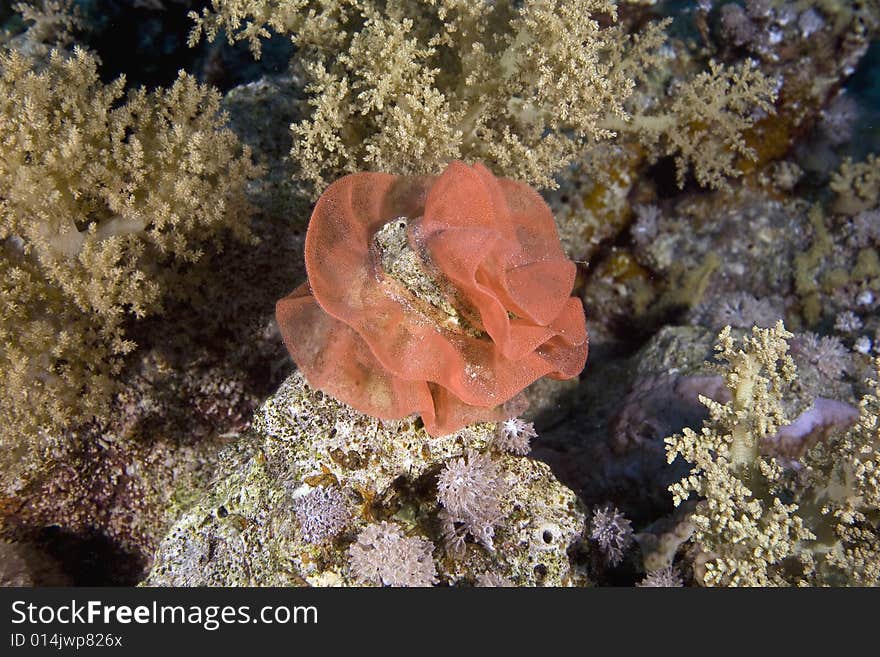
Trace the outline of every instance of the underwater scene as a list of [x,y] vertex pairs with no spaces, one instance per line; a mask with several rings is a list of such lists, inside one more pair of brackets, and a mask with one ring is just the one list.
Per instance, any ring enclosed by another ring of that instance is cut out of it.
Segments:
[[880,575],[880,0],[31,0],[0,3],[0,586],[223,586],[691,587],[874,586]]

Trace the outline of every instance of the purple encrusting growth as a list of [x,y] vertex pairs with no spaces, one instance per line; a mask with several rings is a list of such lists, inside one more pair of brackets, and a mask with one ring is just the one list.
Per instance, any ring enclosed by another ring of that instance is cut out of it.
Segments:
[[[827,432],[832,429],[846,430],[857,422],[859,417],[859,410],[850,404],[832,399],[817,397],[811,405],[793,421],[782,427],[769,439],[768,444],[772,452],[785,453],[803,453],[815,440],[814,436],[821,435],[823,430]],[[792,467],[800,468],[800,464]]]
[[314,544],[320,544],[337,536],[346,526],[350,522],[352,515],[344,495],[341,491],[335,488],[319,487],[294,500],[293,509],[299,524],[302,536],[305,541]]
[[356,542],[349,547],[350,566],[352,573],[356,578],[366,583],[396,587],[425,587],[437,583],[437,572],[432,557],[433,545],[423,537],[406,537],[400,527],[390,522],[384,521],[368,525],[359,535]]
[[610,505],[594,509],[591,525],[590,535],[598,544],[610,565],[615,566],[621,562],[625,553],[629,549],[633,542],[632,528],[631,523],[617,508]]

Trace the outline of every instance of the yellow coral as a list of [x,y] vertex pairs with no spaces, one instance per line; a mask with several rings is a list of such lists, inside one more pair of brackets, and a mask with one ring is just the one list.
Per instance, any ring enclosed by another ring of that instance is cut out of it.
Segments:
[[5,389],[0,408],[0,420],[5,428],[0,440],[4,455],[17,454],[22,440],[32,442],[35,449],[68,427],[105,415],[122,356],[134,348],[124,329],[125,321],[157,312],[164,294],[186,295],[181,266],[199,259],[205,246],[219,241],[227,234],[250,240],[244,186],[258,171],[219,111],[219,94],[182,73],[170,88],[148,93],[141,88],[124,99],[124,79],[101,84],[95,58],[80,48],[68,56],[55,50],[41,66],[16,51],[0,55],[0,243],[4,250],[2,300],[0,315],[0,384]]
[[433,0],[346,3],[341,1],[216,0],[195,19],[191,45],[203,35],[213,39],[224,29],[231,42],[245,40],[259,56],[261,39],[273,32],[289,36],[298,48],[297,64],[306,75],[311,115],[293,125],[292,159],[298,164],[298,175],[319,190],[339,174],[367,169],[400,174],[437,174],[450,160],[483,161],[501,175],[554,189],[556,175],[575,160],[591,161],[591,170],[600,171],[615,153],[600,146],[615,138],[640,140],[655,155],[675,155],[680,181],[691,166],[701,184],[721,187],[723,176],[739,174],[734,162],[736,155],[753,155],[740,133],[752,124],[753,109],[772,110],[773,84],[754,67],[726,69],[718,65],[686,82],[662,108],[639,112],[632,121],[627,106],[636,87],[659,62],[666,22],[650,24],[631,36],[616,21],[616,5],[609,0],[528,0],[522,3]]
[[[880,400],[877,395],[878,381],[868,381],[871,391],[861,399],[858,423],[845,430],[836,431],[809,450],[796,468],[786,469],[772,456],[773,435],[786,423],[780,402],[796,375],[786,340],[791,337],[780,321],[773,329],[754,328],[738,347],[728,327],[721,333],[717,347],[731,401],[724,404],[702,397],[710,415],[700,432],[689,429],[666,439],[668,461],[680,456],[694,465],[688,475],[670,488],[677,506],[694,493],[700,498],[690,518],[697,551],[693,569],[698,582],[705,585],[875,585],[880,579],[880,533],[876,527],[880,509]],[[759,453],[759,443],[772,455]],[[880,376],[880,358],[875,365]]]
[[696,576],[703,585],[762,586],[786,584],[781,572],[783,561],[797,554],[800,542],[815,538],[797,512],[798,504],[785,504],[775,491],[782,473],[774,461],[758,456],[758,442],[775,432],[786,421],[779,402],[784,387],[794,379],[794,365],[787,353],[786,339],[792,336],[780,322],[772,329],[754,328],[738,348],[728,326],[720,334],[716,350],[725,364],[725,382],[732,400],[724,404],[705,397],[700,398],[710,414],[700,433],[686,428],[683,433],[666,439],[669,463],[680,455],[694,466],[685,478],[670,487],[676,506],[695,492],[702,500],[690,519],[695,528],[693,538],[705,556]]
[[854,163],[850,157],[846,159],[832,177],[829,186],[837,195],[834,207],[835,211],[845,214],[856,214],[861,211],[873,208],[880,204],[880,159],[875,154],[871,154],[863,161]]

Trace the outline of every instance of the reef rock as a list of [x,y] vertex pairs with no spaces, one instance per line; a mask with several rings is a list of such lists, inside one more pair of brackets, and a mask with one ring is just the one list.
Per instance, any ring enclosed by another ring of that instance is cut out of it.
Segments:
[[[368,417],[316,390],[297,371],[258,409],[250,431],[222,453],[214,485],[202,498],[184,512],[162,540],[144,585],[162,586],[247,585],[355,585],[372,583],[366,573],[351,566],[351,545],[363,546],[367,535],[384,536],[406,548],[405,536],[422,546],[417,569],[433,574],[430,563],[422,563],[428,551],[437,575],[426,580],[449,585],[566,585],[586,583],[579,557],[584,555],[584,510],[573,492],[557,481],[546,464],[502,452],[494,423],[473,425],[448,436],[430,437],[417,419],[388,422]],[[450,464],[478,475],[477,460],[483,465],[490,459],[498,513],[478,543],[438,500],[437,478]],[[398,553],[393,545],[387,550],[393,559]]]

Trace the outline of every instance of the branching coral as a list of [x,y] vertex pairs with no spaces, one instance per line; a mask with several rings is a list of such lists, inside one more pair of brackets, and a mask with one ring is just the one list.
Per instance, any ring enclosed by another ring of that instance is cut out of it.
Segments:
[[689,475],[670,488],[677,506],[693,492],[701,499],[689,520],[695,528],[692,540],[698,549],[693,571],[698,582],[705,585],[760,585],[873,584],[878,581],[880,544],[877,522],[880,505],[878,469],[880,442],[876,380],[868,383],[874,390],[862,399],[858,422],[853,425],[847,412],[840,418],[842,403],[817,399],[809,414],[827,413],[826,419],[813,418],[797,424],[814,425],[827,434],[787,470],[775,456],[786,448],[775,443],[788,425],[780,403],[797,374],[788,353],[787,339],[793,337],[779,322],[773,330],[756,328],[737,346],[728,328],[721,332],[717,349],[724,364],[725,380],[732,399],[726,405],[701,397],[710,414],[700,433],[690,429],[666,439],[669,462],[680,455],[694,465]]
[[880,579],[880,398],[877,391],[880,374],[880,358],[875,361],[876,378],[867,382],[871,390],[860,401],[858,421],[845,433],[833,436],[827,443],[819,443],[804,458],[806,469],[795,478],[795,483],[807,489],[812,508],[818,511],[815,532],[818,538],[817,578],[822,583],[838,585],[876,586]]
[[834,206],[837,211],[847,214],[855,214],[875,208],[880,204],[880,158],[874,154],[870,154],[863,162],[853,162],[850,158],[844,161],[837,172],[832,177],[829,186],[838,196]]
[[756,117],[773,111],[773,100],[776,94],[773,81],[765,76],[753,61],[736,67],[727,67],[714,61],[709,63],[709,69],[682,83],[671,92],[672,100],[668,108],[648,114],[635,114],[632,119],[632,127],[637,133],[641,142],[657,154],[674,156],[676,164],[676,175],[679,185],[683,186],[686,173],[692,169],[700,185],[717,188],[725,186],[725,178],[741,175],[737,166],[737,157],[755,159],[755,152],[745,141],[743,133],[754,125]]
[[186,298],[185,267],[201,258],[203,247],[230,233],[241,239],[250,239],[244,186],[258,171],[219,112],[219,95],[182,72],[172,87],[149,93],[141,89],[124,99],[122,78],[107,85],[100,83],[95,57],[78,48],[69,59],[56,50],[38,71],[30,59],[14,52],[0,55],[0,238],[3,248],[3,300],[0,318],[0,381],[5,391],[0,407],[0,419],[7,428],[2,443],[23,436],[45,436],[104,413],[122,357],[134,347],[125,330],[125,321],[158,312],[166,292]]
[[21,18],[28,26],[16,45],[28,54],[42,57],[49,53],[50,47],[64,48],[69,46],[73,40],[73,33],[82,27],[78,6],[74,5],[73,0],[29,0],[25,2],[17,2],[12,8],[21,14]]
[[640,106],[636,123],[630,123],[629,102],[638,83],[647,83],[665,38],[664,23],[650,23],[631,36],[617,21],[617,6],[610,0],[528,0],[522,3],[463,0],[371,1],[351,3],[335,0],[216,0],[195,19],[191,45],[205,35],[212,40],[223,30],[231,42],[246,41],[259,57],[262,39],[273,33],[288,35],[298,48],[298,62],[307,80],[312,115],[294,124],[293,160],[299,164],[298,175],[322,189],[328,178],[360,170],[378,170],[401,174],[437,174],[450,159],[486,162],[498,173],[543,187],[554,187],[553,177],[576,159],[594,160],[591,169],[600,173],[608,157],[601,145],[622,132],[639,139],[657,155],[676,155],[681,179],[687,166],[695,166],[700,183],[718,186],[722,175],[736,175],[735,156],[751,154],[739,134],[751,125],[753,108],[770,111],[774,85],[753,68],[729,69],[713,64],[708,72],[683,83],[664,108]]
[[286,345],[310,383],[361,411],[380,418],[397,419],[418,412],[431,435],[450,433],[468,424],[512,417],[517,409],[504,406],[539,377],[570,378],[580,374],[587,356],[587,340],[582,303],[570,295],[576,268],[563,254],[549,209],[535,191],[521,183],[494,177],[486,168],[455,162],[438,178],[399,178],[385,174],[353,174],[334,183],[317,202],[305,239],[308,282],[277,303],[277,319]]
[[679,455],[694,465],[689,475],[670,488],[676,505],[687,499],[692,491],[705,500],[691,518],[695,528],[694,539],[709,556],[702,572],[702,582],[708,585],[771,585],[785,582],[779,571],[785,558],[794,555],[798,542],[815,538],[795,513],[798,505],[785,503],[774,493],[783,472],[776,462],[759,457],[759,443],[772,435],[786,422],[779,400],[785,386],[793,380],[796,368],[787,352],[786,338],[792,337],[779,322],[774,329],[753,328],[751,337],[744,338],[742,347],[738,349],[728,327],[721,332],[716,349],[720,358],[729,365],[725,372],[725,381],[732,400],[724,404],[701,396],[710,414],[701,433],[686,428],[683,433],[666,439],[669,463]]

